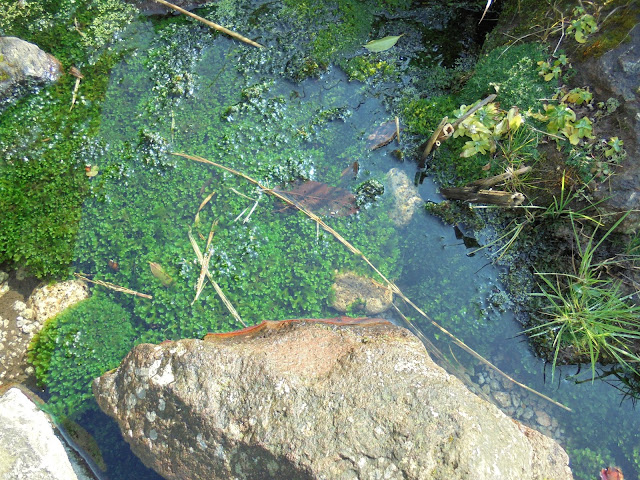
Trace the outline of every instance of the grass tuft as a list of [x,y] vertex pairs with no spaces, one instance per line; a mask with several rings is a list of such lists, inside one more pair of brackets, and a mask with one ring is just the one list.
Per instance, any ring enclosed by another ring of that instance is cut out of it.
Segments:
[[640,361],[640,356],[631,349],[632,343],[640,340],[640,306],[632,304],[630,300],[631,295],[622,295],[621,290],[621,281],[603,275],[603,269],[613,264],[616,260],[594,261],[594,255],[597,249],[625,218],[625,213],[596,243],[595,236],[597,229],[588,239],[583,246],[580,241],[580,233],[576,227],[576,222],[571,218],[580,263],[575,268],[573,274],[547,273],[537,273],[541,280],[541,292],[532,295],[542,297],[546,304],[541,311],[549,320],[524,331],[534,337],[549,335],[553,337],[553,374],[555,370],[561,348],[569,346],[576,348],[579,354],[588,354],[591,363],[592,379],[595,379],[596,364],[602,359],[614,361],[638,374],[637,365]]

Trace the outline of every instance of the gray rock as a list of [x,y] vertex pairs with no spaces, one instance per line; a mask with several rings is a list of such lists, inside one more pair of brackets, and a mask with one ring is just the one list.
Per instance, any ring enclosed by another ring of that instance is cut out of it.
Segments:
[[89,296],[87,284],[81,280],[74,280],[51,284],[43,284],[35,288],[25,303],[24,298],[18,291],[8,289],[0,300],[0,304],[12,305],[3,311],[10,314],[9,318],[0,318],[0,384],[5,383],[9,380],[13,382],[22,382],[28,373],[27,366],[27,349],[35,334],[41,330],[45,321]]
[[51,55],[43,51],[35,45],[15,37],[0,37],[0,109],[34,88],[57,80],[63,74],[60,62]]
[[640,224],[640,165],[637,160],[640,152],[640,16],[638,14],[638,22],[623,43],[616,48],[595,59],[591,59],[576,67],[578,73],[577,81],[594,87],[594,92],[601,102],[612,96],[621,100],[621,108],[614,113],[616,120],[621,127],[616,135],[623,139],[627,156],[618,172],[612,176],[609,183],[597,193],[604,201],[601,205],[613,211],[635,210],[625,220],[622,226],[626,233],[635,233]]
[[136,456],[167,479],[383,479],[530,479],[567,480],[572,478],[567,455],[556,442],[503,415],[495,406],[470,393],[461,382],[432,362],[422,343],[407,330],[381,321],[358,327],[296,320],[283,322],[267,322],[238,334],[209,335],[203,340],[166,341],[159,345],[142,344],[135,347],[117,369],[95,380],[92,388],[101,408],[116,420]]
[[0,435],[0,478],[4,480],[77,480],[64,448],[60,441],[56,436],[46,414],[39,410],[18,388],[12,388],[0,397]]

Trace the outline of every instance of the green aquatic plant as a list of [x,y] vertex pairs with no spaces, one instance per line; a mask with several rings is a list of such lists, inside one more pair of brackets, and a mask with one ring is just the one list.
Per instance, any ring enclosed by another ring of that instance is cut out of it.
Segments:
[[75,416],[92,405],[91,383],[93,379],[116,367],[129,350],[134,346],[136,334],[128,312],[107,296],[94,295],[49,320],[31,342],[28,355],[30,363],[34,366],[36,377],[40,385],[46,386],[51,395],[47,408],[58,416]]
[[578,354],[586,354],[591,362],[592,379],[595,378],[596,364],[601,360],[614,361],[635,372],[640,358],[631,348],[632,342],[640,340],[640,306],[632,304],[630,300],[632,295],[624,295],[621,291],[621,281],[610,278],[603,273],[604,268],[612,264],[611,260],[597,261],[594,256],[596,251],[627,215],[623,215],[598,241],[596,238],[597,230],[582,243],[581,233],[572,217],[576,249],[580,261],[574,273],[554,273],[538,272],[541,292],[532,294],[542,299],[545,304],[540,311],[544,319],[538,324],[524,331],[533,337],[548,336],[552,337],[553,367],[554,373],[561,349],[571,347]]

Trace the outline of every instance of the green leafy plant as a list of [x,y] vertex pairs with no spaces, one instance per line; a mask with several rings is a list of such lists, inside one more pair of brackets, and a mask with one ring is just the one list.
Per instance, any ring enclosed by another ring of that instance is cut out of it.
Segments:
[[622,155],[624,151],[622,147],[623,147],[624,142],[617,137],[611,137],[606,143],[609,148],[604,151],[604,157],[611,158]]
[[596,240],[597,229],[586,241],[584,246],[575,221],[571,218],[577,252],[580,262],[573,274],[550,273],[536,273],[541,281],[541,292],[532,294],[541,298],[546,304],[541,311],[546,320],[524,331],[534,337],[545,335],[552,338],[553,359],[552,360],[554,373],[561,349],[570,346],[580,354],[589,355],[593,380],[595,376],[596,365],[600,359],[612,360],[637,373],[635,365],[640,359],[630,348],[632,342],[640,340],[640,306],[632,304],[630,300],[631,295],[622,295],[621,290],[621,282],[602,275],[603,268],[611,264],[612,260],[596,261],[594,257],[597,249],[624,219],[624,215],[598,240]]
[[570,65],[567,56],[563,54],[551,63],[548,61],[537,61],[538,69],[538,74],[543,77],[545,81],[550,81],[553,79],[559,79],[563,72],[563,67]]
[[590,92],[588,88],[584,89],[579,87],[573,89],[563,96],[561,103],[567,102],[579,105],[583,104],[588,104],[592,101],[593,97],[592,93]]
[[572,35],[578,43],[586,43],[588,35],[589,35],[597,31],[598,27],[594,17],[586,12],[583,7],[580,6],[573,9],[573,13],[574,17],[578,17],[572,21],[570,26],[567,29],[567,34]]

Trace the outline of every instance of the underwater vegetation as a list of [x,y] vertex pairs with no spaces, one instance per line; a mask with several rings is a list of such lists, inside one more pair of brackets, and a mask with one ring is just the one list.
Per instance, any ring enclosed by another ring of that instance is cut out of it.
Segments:
[[35,369],[38,380],[42,385],[46,385],[51,396],[47,403],[48,410],[57,417],[76,415],[94,402],[90,386],[93,379],[108,370],[115,368],[132,347],[137,336],[129,313],[121,306],[108,297],[98,293],[68,309],[47,322],[43,328],[33,339],[29,352],[29,358]]
[[[335,316],[327,305],[335,270],[352,270],[371,276],[367,267],[306,217],[235,176],[171,155],[175,151],[195,154],[244,172],[270,187],[296,193],[312,182],[357,196],[359,212],[348,215],[323,215],[323,220],[355,245],[428,314],[489,357],[499,346],[491,340],[505,331],[500,315],[515,297],[526,299],[535,286],[532,261],[545,257],[538,271],[559,271],[555,256],[534,233],[550,237],[548,229],[579,219],[581,194],[576,182],[569,199],[559,189],[564,166],[577,183],[608,175],[625,148],[618,138],[607,138],[606,146],[589,143],[593,130],[581,114],[591,100],[588,89],[559,91],[560,82],[570,74],[570,53],[555,55],[536,42],[480,49],[459,47],[448,56],[432,38],[444,39],[454,15],[446,5],[422,6],[420,23],[407,11],[410,1],[271,2],[256,8],[249,2],[224,0],[197,12],[266,44],[266,50],[249,49],[180,16],[142,21],[124,2],[66,1],[21,2],[0,12],[0,33],[22,36],[58,56],[66,69],[76,65],[84,75],[75,107],[69,111],[74,80],[69,74],[62,81],[16,103],[0,116],[0,210],[7,212],[0,234],[0,260],[25,264],[39,277],[66,276],[70,270],[152,296],[146,299],[94,287],[94,297],[49,323],[32,344],[31,355],[39,381],[49,387],[52,410],[79,418],[98,416],[90,396],[89,379],[115,367],[132,345],[227,331],[242,327],[208,283],[195,301],[201,268],[188,234],[210,258],[209,269],[221,289],[248,325],[267,319]],[[484,225],[489,233],[478,234],[482,252],[447,256],[466,239],[448,242],[452,228],[420,219],[399,233],[389,218],[392,195],[383,188],[390,165],[413,171],[411,160],[442,119],[497,91],[495,110],[486,109],[473,119],[488,129],[445,141],[430,160],[429,171],[441,185],[461,185],[527,162],[541,166],[551,161],[539,145],[547,132],[562,138],[561,151],[586,153],[565,156],[554,176],[556,194],[541,194],[536,176],[508,186],[525,190],[542,210],[510,212],[500,216],[450,204],[439,208],[462,227]],[[622,455],[640,468],[632,433],[598,430],[602,415],[594,394],[582,412],[594,422],[574,422],[569,446],[576,471],[585,478]],[[403,128],[398,157],[368,150],[366,136],[398,114]],[[519,272],[510,272],[511,298],[485,267],[484,251],[501,258],[499,263],[521,262]],[[514,106],[526,121],[520,128],[489,137]],[[460,157],[468,141],[493,141],[495,148]],[[391,48],[370,53],[363,45],[390,36],[400,37]],[[587,12],[574,15],[588,45],[599,33],[590,31]],[[539,377],[538,364],[524,362],[516,368]],[[107,336],[111,346],[98,357],[96,346]],[[562,392],[562,401],[576,404],[579,394]],[[28,132],[16,131],[19,124],[34,125]],[[598,111],[616,110],[604,101]],[[486,2],[472,3],[481,12]]]

